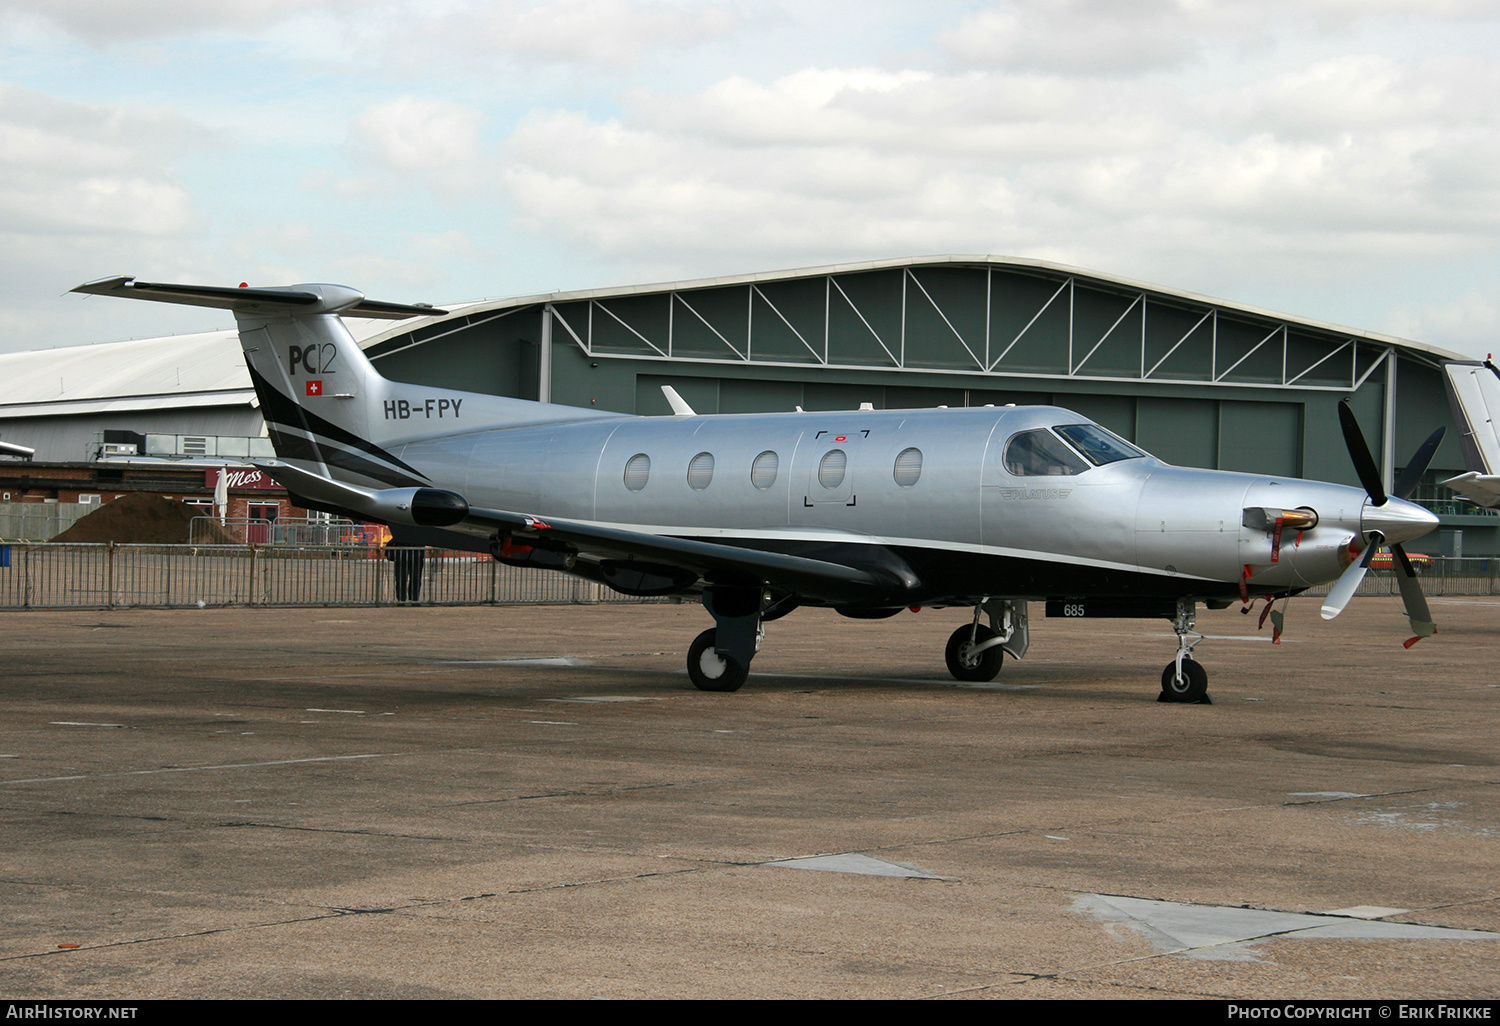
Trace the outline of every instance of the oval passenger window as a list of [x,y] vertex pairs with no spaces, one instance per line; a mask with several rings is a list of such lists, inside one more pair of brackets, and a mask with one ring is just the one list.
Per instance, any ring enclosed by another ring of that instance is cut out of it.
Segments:
[[700,452],[690,462],[687,473],[687,479],[691,488],[700,491],[707,488],[712,480],[714,468],[714,458],[712,454],[707,452]]
[[902,487],[913,487],[920,478],[922,467],[922,454],[919,448],[911,447],[902,451],[896,458],[894,466],[893,475],[895,482]]
[[844,481],[847,463],[847,455],[843,450],[833,449],[825,454],[819,464],[818,477],[820,483],[824,488],[831,489],[838,488]]
[[776,481],[779,465],[779,458],[776,452],[767,450],[759,454],[752,463],[751,476],[752,483],[757,489],[764,490],[771,488]]
[[645,487],[649,479],[650,465],[649,455],[639,452],[627,461],[624,472],[624,483],[626,488],[632,491],[640,491]]

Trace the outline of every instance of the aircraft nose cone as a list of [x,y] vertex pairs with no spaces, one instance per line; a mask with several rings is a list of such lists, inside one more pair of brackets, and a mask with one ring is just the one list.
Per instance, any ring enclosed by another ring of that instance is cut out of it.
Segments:
[[1391,498],[1383,506],[1365,505],[1362,512],[1361,529],[1366,534],[1377,531],[1383,536],[1388,544],[1398,544],[1425,535],[1438,526],[1439,518],[1427,509],[1406,500]]

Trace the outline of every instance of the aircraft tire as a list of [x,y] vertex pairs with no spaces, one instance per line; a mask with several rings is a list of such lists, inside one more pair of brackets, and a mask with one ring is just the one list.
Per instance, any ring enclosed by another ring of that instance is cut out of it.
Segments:
[[999,674],[1003,661],[1003,650],[998,646],[986,650],[975,656],[967,656],[966,651],[970,646],[972,637],[976,643],[996,637],[996,631],[981,623],[976,629],[971,625],[960,626],[950,637],[945,650],[945,660],[950,674],[957,680],[968,682],[985,682],[993,680]]
[[1182,662],[1183,678],[1177,679],[1175,662],[1167,664],[1162,675],[1162,690],[1159,701],[1179,703],[1204,703],[1207,695],[1207,673],[1201,665],[1191,658],[1184,658]]
[[742,667],[734,659],[715,653],[716,629],[711,628],[699,634],[690,647],[687,659],[687,669],[694,686],[700,690],[715,692],[732,692],[738,690],[748,679],[748,667]]

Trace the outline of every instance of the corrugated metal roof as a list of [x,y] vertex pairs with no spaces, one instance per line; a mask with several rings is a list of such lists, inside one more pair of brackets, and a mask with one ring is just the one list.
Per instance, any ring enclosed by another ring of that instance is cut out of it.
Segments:
[[235,331],[224,330],[160,338],[106,343],[0,355],[0,415],[13,416],[12,407],[42,404],[60,406],[128,397],[188,396],[227,392],[243,393],[251,388]]
[[[558,292],[471,303],[441,303],[449,313],[444,317],[430,318],[431,322],[440,322],[487,311],[540,303],[559,303],[768,282],[829,275],[912,267],[951,265],[982,266],[1044,271],[1054,275],[1070,276],[1261,317],[1293,325],[1299,325],[1421,353],[1438,360],[1463,359],[1467,357],[1430,344],[1293,315],[1110,274],[1043,260],[1007,256],[953,254],[845,263],[815,267],[639,285]],[[397,323],[385,322],[361,340],[366,347],[405,333],[425,320],[410,320]]]
[[[251,405],[255,398],[235,329],[231,329],[4,354],[0,354],[0,418],[55,416],[136,410]],[[381,331],[388,322],[351,319],[348,324],[356,339]]]
[[[63,415],[125,410],[247,405],[253,402],[253,393],[234,329],[0,355],[0,417]],[[862,262],[661,283],[540,294],[499,300],[444,305],[448,315],[398,321],[346,320],[350,331],[363,347],[411,331],[414,327],[456,319],[476,313],[546,302],[557,303],[906,267],[950,264],[1038,270],[1098,281],[1343,334],[1420,353],[1438,359],[1463,359],[1462,355],[1416,341],[1336,325],[1046,261],[991,255],[943,255]]]

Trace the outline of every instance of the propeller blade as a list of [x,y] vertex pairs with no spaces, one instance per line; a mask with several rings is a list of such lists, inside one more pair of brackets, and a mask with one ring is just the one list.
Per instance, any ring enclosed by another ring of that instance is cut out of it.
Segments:
[[1356,418],[1346,400],[1341,400],[1338,405],[1340,423],[1347,447],[1357,474],[1373,505],[1382,507],[1388,500],[1379,469],[1372,456]]
[[1338,616],[1343,610],[1361,582],[1378,547],[1384,541],[1377,532],[1372,532],[1370,541],[1360,560],[1351,564],[1340,577],[1325,600],[1321,610],[1322,619],[1330,620]]
[[1419,448],[1403,471],[1393,490],[1397,498],[1407,499],[1415,489],[1420,479],[1425,472],[1445,434],[1446,427],[1439,427]]
[[[1406,613],[1417,638],[1427,637],[1437,632],[1431,618],[1430,611],[1412,565],[1403,548],[1398,544],[1394,544],[1390,547],[1397,558],[1397,579]],[[1408,649],[1416,639],[1407,643]]]

